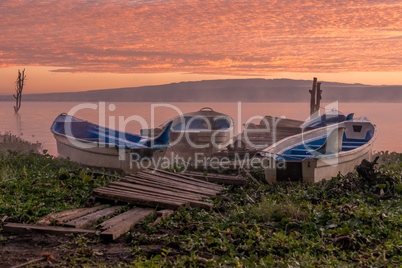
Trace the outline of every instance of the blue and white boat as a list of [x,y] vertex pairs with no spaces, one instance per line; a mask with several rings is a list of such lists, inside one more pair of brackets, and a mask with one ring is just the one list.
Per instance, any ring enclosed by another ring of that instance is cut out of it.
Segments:
[[297,135],[291,136],[280,141],[265,149],[262,154],[270,160],[265,162],[265,175],[268,182],[287,182],[291,181],[316,182],[326,179],[330,179],[340,174],[346,174],[354,170],[355,166],[359,165],[363,159],[372,160],[372,150],[374,142],[377,136],[377,128],[369,119],[365,117],[347,120],[319,128],[307,131]]
[[77,162],[83,165],[123,170],[127,173],[136,173],[138,165],[132,162],[138,161],[147,161],[151,162],[154,157],[163,157],[166,150],[169,145],[169,137],[171,122],[167,124],[157,137],[151,138],[119,131],[101,126],[63,113],[58,116],[54,121],[50,129],[56,140],[58,153],[61,157],[68,158],[72,161]]
[[234,123],[233,119],[228,115],[214,111],[212,108],[204,107],[198,111],[182,114],[173,118],[154,129],[141,129],[141,135],[146,136],[151,136],[158,135],[165,128],[168,123],[171,123],[170,140],[171,147],[168,149],[177,154],[185,157],[189,156],[194,157],[194,153],[203,153],[206,157],[225,148],[229,145],[233,133]]

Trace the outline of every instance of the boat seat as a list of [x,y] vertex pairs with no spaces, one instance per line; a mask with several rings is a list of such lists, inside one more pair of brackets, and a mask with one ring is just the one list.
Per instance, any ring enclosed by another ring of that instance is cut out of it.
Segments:
[[342,149],[342,151],[348,151],[358,148],[358,146],[343,146]]
[[182,130],[183,130],[183,124],[181,123],[178,124],[173,127],[173,130],[177,131]]
[[229,128],[229,124],[228,124],[226,119],[219,119],[215,121],[214,120],[214,125],[213,129],[225,130]]
[[343,144],[347,145],[351,144],[349,145],[362,145],[366,143],[368,141],[358,140],[343,140]]
[[342,148],[355,148],[359,147],[359,145],[342,145]]
[[290,153],[290,154],[295,155],[304,155],[311,154],[305,149],[292,149]]
[[324,143],[321,147],[311,152],[313,155],[322,154],[333,154],[338,153],[343,150],[342,149],[342,143],[344,132],[346,128],[344,127],[339,127],[339,128],[332,130],[332,131],[328,136],[328,137]]

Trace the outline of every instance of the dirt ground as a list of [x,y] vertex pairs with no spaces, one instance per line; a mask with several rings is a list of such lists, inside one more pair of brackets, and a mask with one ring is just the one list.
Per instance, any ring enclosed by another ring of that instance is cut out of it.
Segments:
[[46,257],[46,260],[39,261],[31,265],[38,265],[44,267],[64,267],[79,266],[83,264],[98,266],[100,264],[113,267],[119,263],[130,263],[133,259],[133,255],[129,253],[130,246],[126,241],[124,236],[113,242],[107,244],[100,242],[95,238],[63,236],[59,235],[55,236],[33,233],[15,235],[1,232],[0,235],[0,267],[10,267],[23,264],[30,261]]

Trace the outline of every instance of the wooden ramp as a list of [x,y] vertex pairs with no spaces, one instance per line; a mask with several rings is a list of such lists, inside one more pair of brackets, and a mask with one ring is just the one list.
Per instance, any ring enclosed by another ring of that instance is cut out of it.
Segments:
[[212,197],[220,194],[224,187],[219,185],[180,174],[173,173],[159,170],[145,170],[133,175],[129,175],[116,182],[112,182],[105,186],[93,190],[93,196],[103,199],[125,202],[136,205],[158,208],[163,208],[176,210],[182,207],[199,207],[210,211],[213,207],[213,204],[207,201]]
[[[100,236],[103,240],[110,241],[116,239],[128,231],[143,219],[155,211],[154,209],[148,208],[141,208],[135,207],[130,210],[121,213],[121,206],[106,207],[106,205],[101,205],[90,208],[84,208],[69,210],[54,214],[48,215],[42,218],[38,223],[34,224],[6,223],[3,226],[3,230],[7,232],[19,233],[26,232],[35,232],[49,234],[56,234],[60,235],[71,234],[84,234],[92,236],[100,232]],[[100,219],[108,219],[98,225]]]

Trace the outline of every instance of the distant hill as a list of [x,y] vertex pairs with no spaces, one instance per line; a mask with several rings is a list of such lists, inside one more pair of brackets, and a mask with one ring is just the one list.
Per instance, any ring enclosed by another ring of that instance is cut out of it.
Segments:
[[[237,101],[250,102],[309,102],[310,98],[308,91],[312,86],[312,81],[304,80],[278,79],[229,79],[225,80],[209,80],[193,82],[182,82],[163,85],[108,89],[68,93],[30,94],[23,95],[23,101],[50,101],[54,102],[61,101],[98,101],[131,102],[204,102],[208,101],[221,102],[233,102]],[[323,102],[331,102],[337,100],[343,102],[402,102],[402,86],[374,86],[358,84],[350,84],[330,82],[322,82],[321,88],[323,91]],[[0,95],[0,101],[14,101],[12,94],[8,95]]]

